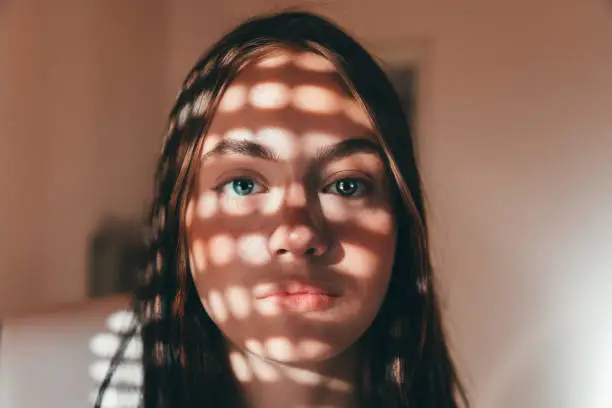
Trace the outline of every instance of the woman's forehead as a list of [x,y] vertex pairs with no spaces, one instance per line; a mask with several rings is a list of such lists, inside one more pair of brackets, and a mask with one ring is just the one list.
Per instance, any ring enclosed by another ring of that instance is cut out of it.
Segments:
[[325,58],[312,52],[295,52],[284,50],[269,54],[244,69],[232,82],[220,100],[204,143],[204,154],[211,149],[221,140],[228,138],[254,139],[266,144],[285,149],[284,154],[291,155],[291,150],[316,150],[324,145],[352,138],[367,138],[378,142],[368,114],[353,96],[333,64]]
[[331,61],[325,57],[312,51],[303,51],[293,50],[285,47],[281,47],[267,52],[252,65],[258,68],[277,68],[291,66],[302,69],[306,71],[319,72],[337,72],[337,69]]

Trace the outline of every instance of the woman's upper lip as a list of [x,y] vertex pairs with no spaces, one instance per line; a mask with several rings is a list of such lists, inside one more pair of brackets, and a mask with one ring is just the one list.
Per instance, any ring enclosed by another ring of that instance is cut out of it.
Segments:
[[311,282],[307,282],[296,280],[289,280],[287,281],[260,285],[254,289],[254,294],[257,299],[262,299],[275,296],[284,296],[306,294],[318,294],[336,297],[339,293],[327,285]]

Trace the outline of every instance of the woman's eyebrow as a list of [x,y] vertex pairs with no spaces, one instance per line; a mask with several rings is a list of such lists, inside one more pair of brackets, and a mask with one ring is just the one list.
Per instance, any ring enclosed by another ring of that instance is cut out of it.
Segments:
[[204,160],[211,157],[216,157],[235,154],[245,156],[257,158],[269,161],[278,162],[281,160],[278,154],[268,147],[256,142],[248,140],[244,140],[224,139],[212,149],[203,155]]
[[[324,146],[318,149],[313,159],[313,167],[322,167],[334,161],[359,153],[372,153],[382,157],[383,152],[381,147],[378,143],[366,138],[353,138],[340,141],[340,142]],[[228,155],[239,155],[261,159],[274,162],[281,162],[279,154],[269,147],[250,140],[244,140],[224,139],[212,149],[203,155],[203,159]]]
[[317,150],[314,159],[314,167],[323,167],[332,162],[355,154],[364,153],[372,153],[382,158],[383,150],[379,144],[367,138],[350,138],[331,145],[324,146]]

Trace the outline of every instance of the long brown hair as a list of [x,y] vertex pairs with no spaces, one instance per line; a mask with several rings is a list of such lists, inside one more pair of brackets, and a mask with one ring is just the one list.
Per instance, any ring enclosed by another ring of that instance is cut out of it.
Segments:
[[238,407],[241,403],[238,386],[230,370],[222,334],[202,307],[192,279],[184,237],[183,218],[198,154],[219,100],[234,77],[246,66],[273,48],[287,47],[321,54],[335,64],[352,93],[367,111],[377,131],[396,187],[397,251],[389,290],[377,317],[362,339],[366,347],[363,363],[363,383],[359,388],[363,407],[390,407],[455,408],[468,403],[447,346],[436,296],[428,247],[427,229],[421,182],[414,153],[409,123],[394,88],[383,71],[366,50],[334,24],[319,16],[305,12],[285,12],[254,18],[240,25],[217,42],[196,64],[187,76],[170,116],[169,125],[155,176],[155,193],[149,219],[148,253],[139,287],[134,291],[133,304],[136,319],[132,330],[127,332],[99,394],[98,405],[128,342],[133,336],[140,336],[143,346],[144,382],[141,389],[144,408],[211,407]]

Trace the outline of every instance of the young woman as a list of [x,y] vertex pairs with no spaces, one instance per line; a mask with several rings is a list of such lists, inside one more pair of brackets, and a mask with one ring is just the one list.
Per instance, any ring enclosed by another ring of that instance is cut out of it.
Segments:
[[[156,174],[148,258],[142,286],[135,291],[133,305],[137,320],[124,345],[135,335],[142,339],[144,379],[141,391],[143,408],[226,407],[262,408],[285,407],[384,407],[453,408],[467,402],[446,344],[434,289],[421,187],[408,123],[392,84],[370,55],[338,27],[318,16],[302,12],[288,12],[254,18],[237,27],[212,47],[189,73],[171,115]],[[112,375],[112,369],[100,392],[99,400]],[[114,368],[121,360],[121,349],[112,363]]]

